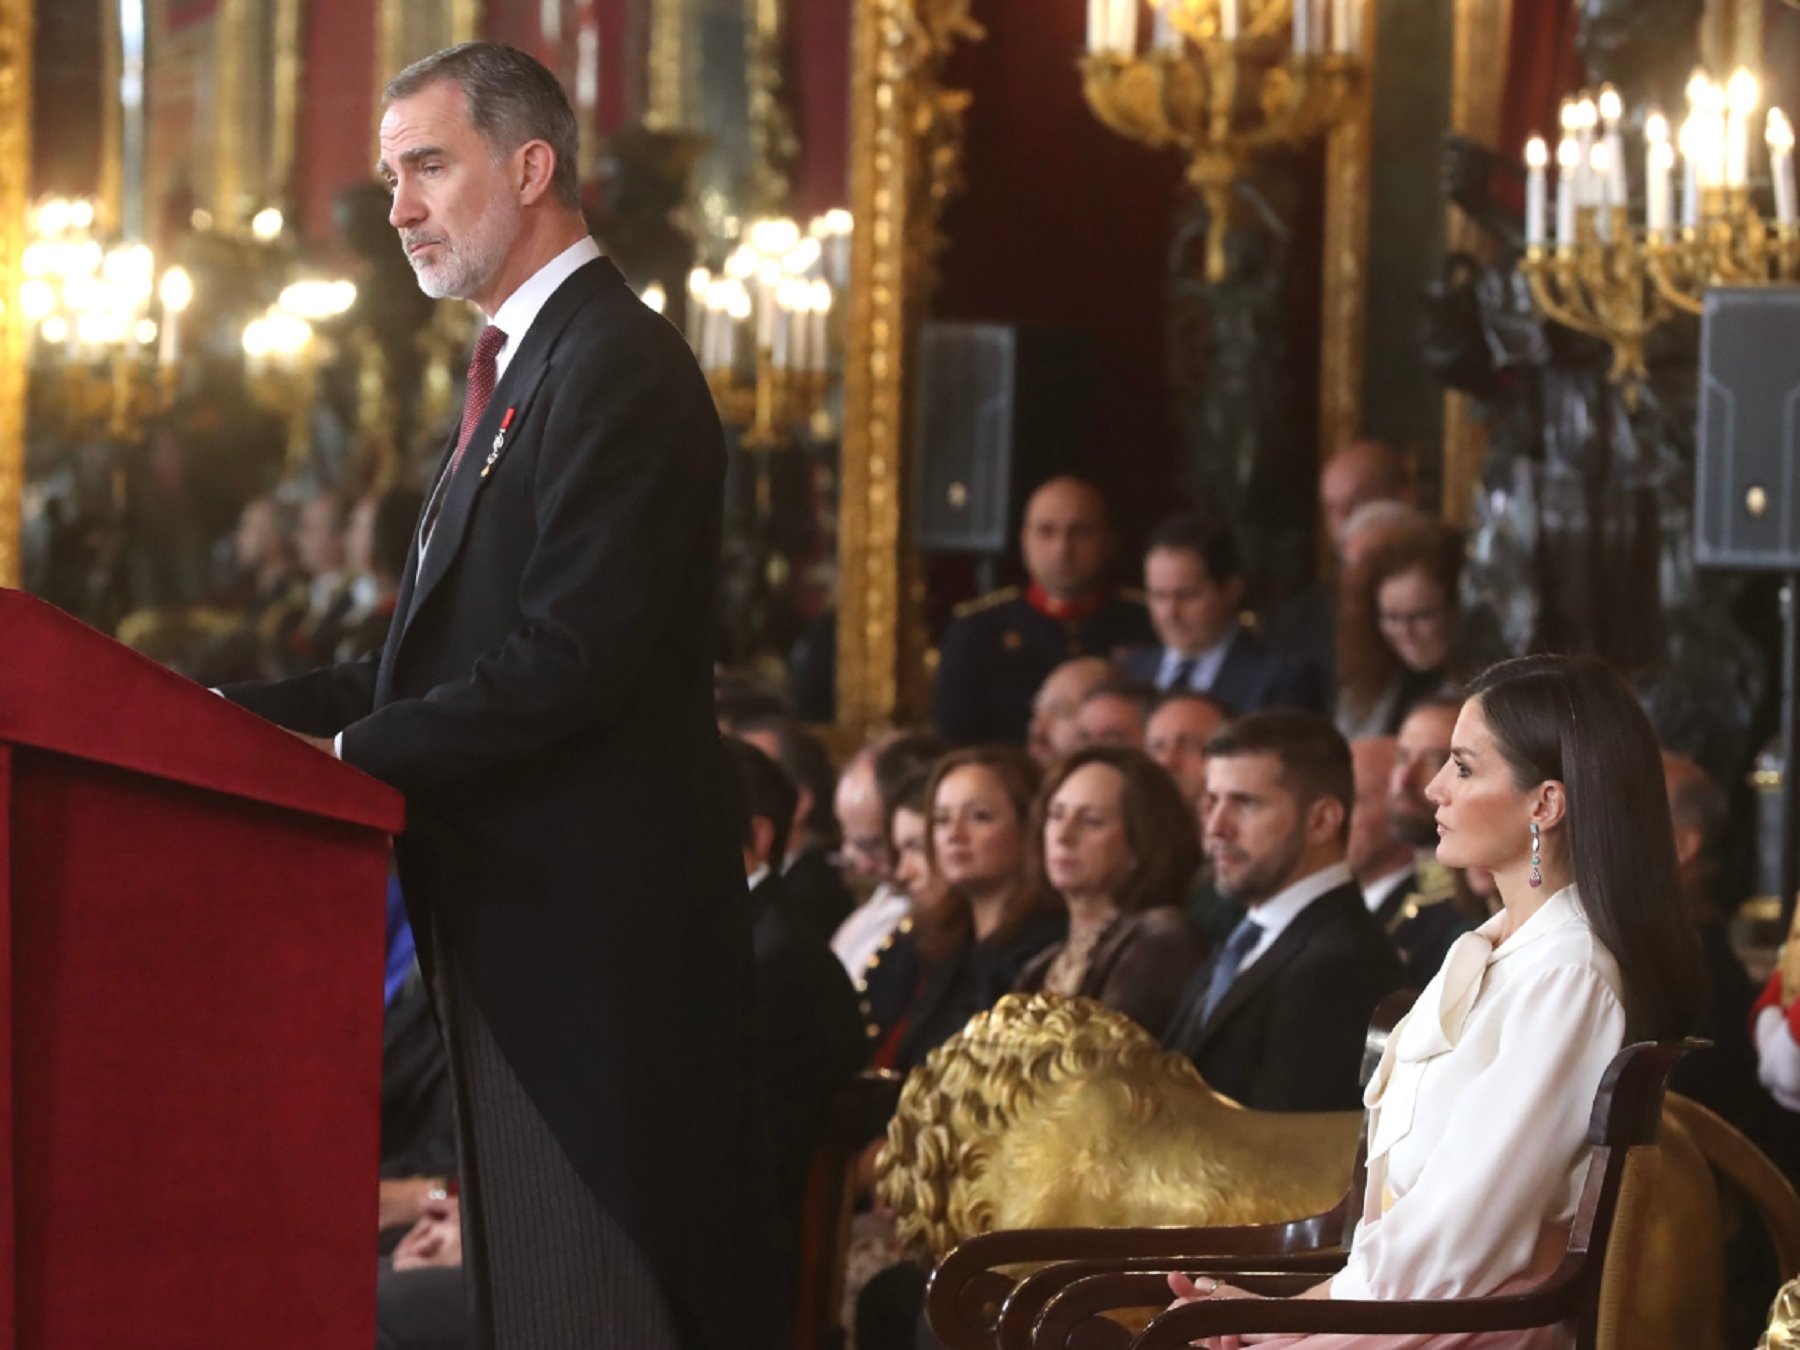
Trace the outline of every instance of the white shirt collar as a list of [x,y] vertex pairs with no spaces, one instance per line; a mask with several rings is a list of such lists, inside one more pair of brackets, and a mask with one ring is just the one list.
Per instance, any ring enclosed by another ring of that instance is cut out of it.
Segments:
[[600,248],[591,236],[584,235],[544,265],[517,288],[501,305],[489,321],[508,336],[496,359],[497,377],[503,375],[544,305],[563,283],[580,268],[602,256]]
[[753,891],[771,875],[771,868],[767,863],[763,863],[746,877],[746,891]]
[[[1576,885],[1570,883],[1554,893],[1504,942],[1493,946],[1487,958],[1488,964],[1504,958],[1542,937],[1571,923],[1588,924],[1587,916],[1581,906]],[[1492,945],[1496,943],[1506,916],[1503,910],[1488,919],[1475,931]]]
[[1382,905],[1404,881],[1414,875],[1414,867],[1410,862],[1362,887],[1365,904],[1371,913],[1379,911]]
[[1248,952],[1240,967],[1247,966],[1270,948],[1283,931],[1313,902],[1330,891],[1355,882],[1347,863],[1340,862],[1328,866],[1293,883],[1263,903],[1248,909],[1247,917],[1263,931],[1257,945]]
[[1192,690],[1205,692],[1215,683],[1227,655],[1242,626],[1235,621],[1224,635],[1211,646],[1196,653],[1186,654],[1165,646],[1158,676],[1159,687],[1167,687],[1183,663],[1190,660],[1195,662],[1188,686]]

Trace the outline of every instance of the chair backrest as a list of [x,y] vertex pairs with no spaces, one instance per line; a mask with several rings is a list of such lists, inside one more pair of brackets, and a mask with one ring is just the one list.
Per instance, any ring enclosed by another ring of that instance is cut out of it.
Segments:
[[839,1323],[851,1212],[856,1195],[858,1164],[869,1143],[876,1138],[898,1099],[902,1079],[886,1070],[868,1070],[851,1080],[833,1099],[803,1187],[799,1218],[798,1252],[793,1344],[796,1350],[833,1350],[844,1342]]
[[1704,1041],[1641,1042],[1623,1047],[1605,1070],[1591,1114],[1587,1141],[1595,1151],[1571,1229],[1565,1260],[1545,1287],[1565,1287],[1578,1348],[1622,1344],[1628,1289],[1624,1262],[1609,1264],[1606,1257],[1617,1232],[1636,1236],[1648,1222],[1654,1190],[1655,1149],[1660,1137],[1665,1090],[1669,1075],[1684,1052],[1707,1045]]

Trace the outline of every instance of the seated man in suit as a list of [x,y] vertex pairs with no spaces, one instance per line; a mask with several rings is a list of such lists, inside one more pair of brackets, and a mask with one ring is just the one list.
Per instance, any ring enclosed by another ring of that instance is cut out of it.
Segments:
[[1134,648],[1121,658],[1126,671],[1161,690],[1182,689],[1208,693],[1243,714],[1279,704],[1323,712],[1326,692],[1318,669],[1272,651],[1240,622],[1244,584],[1239,568],[1237,544],[1229,524],[1188,512],[1161,522],[1150,534],[1144,561],[1146,595],[1160,645]]
[[1034,695],[1057,665],[1083,655],[1109,658],[1126,647],[1148,641],[1153,634],[1141,599],[1116,592],[1107,579],[1117,546],[1104,497],[1095,485],[1064,475],[1038,486],[1027,502],[1020,539],[1022,559],[1031,584],[1024,590],[1012,586],[959,606],[943,637],[933,696],[933,719],[939,735],[953,746],[993,743],[1025,744]]
[[1272,1111],[1353,1110],[1360,1105],[1359,1072],[1368,1020],[1380,998],[1401,984],[1400,963],[1365,905],[1345,857],[1355,788],[1349,747],[1327,719],[1305,711],[1274,709],[1238,718],[1209,741],[1203,807],[1204,841],[1219,892],[1246,907],[1246,917],[1186,987],[1163,1038],[1164,1045],[1188,1055],[1210,1086],[1250,1108]]
[[823,937],[796,911],[776,868],[785,851],[787,830],[794,813],[797,791],[778,765],[756,747],[738,739],[727,742],[749,811],[742,852],[748,880],[756,974],[756,1041],[763,1110],[778,1187],[778,1199],[790,1242],[796,1230],[802,1188],[833,1094],[864,1065],[866,1042],[853,986]]
[[[1449,870],[1436,863],[1429,846],[1420,846],[1398,832],[1388,791],[1397,774],[1398,744],[1394,737],[1369,737],[1351,742],[1356,779],[1356,806],[1352,821],[1348,860],[1362,888],[1368,908],[1395,944],[1410,986],[1422,989],[1436,973],[1454,940],[1475,926],[1452,901],[1455,889]],[[1418,822],[1417,814],[1407,816],[1408,822]]]
[[740,723],[735,734],[776,761],[797,789],[797,802],[784,857],[778,870],[796,912],[829,940],[856,907],[835,857],[839,840],[834,805],[838,779],[825,746],[788,715],[750,718]]

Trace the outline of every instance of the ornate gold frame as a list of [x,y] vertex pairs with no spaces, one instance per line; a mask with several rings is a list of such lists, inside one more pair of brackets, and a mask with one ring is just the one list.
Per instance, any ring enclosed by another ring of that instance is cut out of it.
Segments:
[[[1506,52],[1510,42],[1513,0],[1456,0],[1451,130],[1491,146],[1498,143],[1508,62],[1492,58],[1495,52]],[[1445,395],[1443,443],[1441,517],[1460,529],[1468,524],[1473,492],[1486,451],[1486,431],[1476,419],[1469,397],[1455,392]],[[1449,207],[1445,241],[1448,249],[1478,252],[1484,247],[1482,238],[1457,207]]]
[[[1361,430],[1366,321],[1369,202],[1372,143],[1372,79],[1368,79],[1346,117],[1333,130],[1327,142],[1323,265],[1320,343],[1319,462],[1323,464]],[[1372,72],[1376,66],[1377,4],[1363,8],[1364,29],[1362,47],[1366,68]]]
[[961,183],[962,119],[969,95],[942,86],[943,65],[955,43],[983,36],[969,15],[970,0],[858,0],[853,33],[851,101],[851,206],[856,222],[849,303],[839,520],[838,722],[847,735],[855,738],[923,711],[923,594],[907,535],[905,454],[911,338],[935,279],[941,209]]
[[27,330],[16,297],[22,278],[22,255],[26,240],[30,161],[33,10],[31,0],[0,0],[0,295],[6,302],[0,306],[0,585],[19,586],[21,579],[20,533],[22,524],[27,350]]

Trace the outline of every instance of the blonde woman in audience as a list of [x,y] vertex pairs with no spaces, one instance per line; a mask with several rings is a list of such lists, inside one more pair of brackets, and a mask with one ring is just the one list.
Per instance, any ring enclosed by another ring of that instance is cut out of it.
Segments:
[[[1503,662],[1476,680],[1455,728],[1451,756],[1429,786],[1439,828],[1438,859],[1448,866],[1491,870],[1504,907],[1477,931],[1463,936],[1391,1038],[1364,1100],[1370,1109],[1366,1202],[1343,1271],[1299,1297],[1372,1300],[1456,1298],[1522,1290],[1544,1279],[1559,1263],[1590,1160],[1588,1120],[1603,1071],[1625,1042],[1682,1036],[1698,1016],[1704,982],[1699,949],[1681,899],[1657,741],[1625,681],[1596,658],[1542,656]],[[1332,1347],[1547,1347],[1561,1343],[1555,1328],[1534,1332],[1438,1337],[1245,1335],[1212,1342],[1221,1350],[1243,1343]],[[1212,1277],[1170,1280],[1179,1300],[1253,1297]]]
[[1092,998],[1128,1015],[1155,1035],[1169,1020],[1177,997],[1204,957],[1205,941],[1182,907],[1200,859],[1196,823],[1170,776],[1142,751],[1101,745],[1078,752],[1049,775],[1031,814],[1033,870],[1065,902],[1069,924],[1067,938],[1042,952],[1025,967],[1015,988]]

